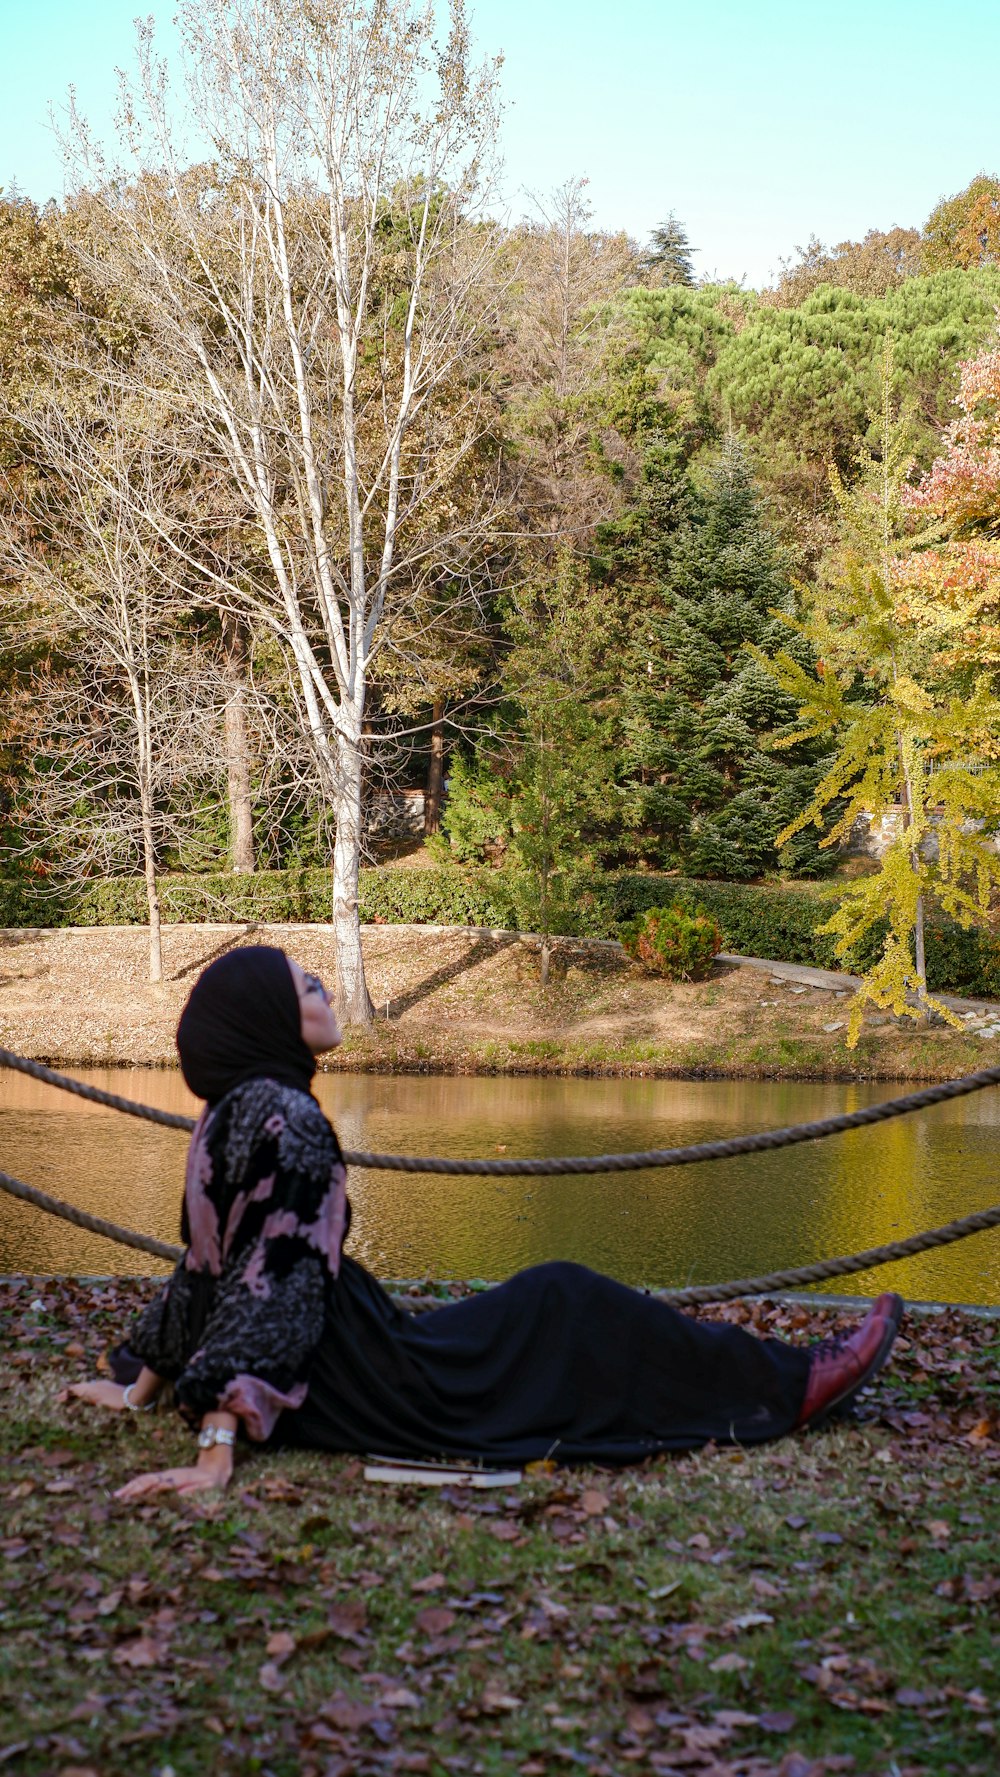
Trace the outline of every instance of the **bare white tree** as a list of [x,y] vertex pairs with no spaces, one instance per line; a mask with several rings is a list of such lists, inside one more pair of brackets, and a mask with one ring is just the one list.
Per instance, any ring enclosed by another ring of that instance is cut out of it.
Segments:
[[198,795],[212,795],[219,727],[217,669],[198,672],[175,630],[186,605],[161,535],[166,522],[164,460],[157,444],[156,409],[129,407],[108,377],[95,384],[93,353],[54,366],[30,402],[4,417],[16,425],[24,456],[17,476],[0,475],[0,557],[5,583],[0,612],[4,629],[24,632],[30,611],[46,626],[58,670],[38,669],[32,685],[35,768],[25,813],[31,835],[55,850],[59,877],[79,885],[95,874],[144,874],[148,910],[150,981],[162,980],[158,860],[166,843],[182,840],[190,831],[196,779],[201,778]]
[[[122,127],[134,157],[128,179],[109,175],[78,128],[77,146],[101,243],[91,268],[126,284],[138,323],[156,342],[193,455],[220,461],[258,546],[244,550],[245,572],[214,579],[219,602],[268,624],[290,655],[323,788],[334,809],[333,915],[338,961],[338,1010],[348,1023],[371,1020],[357,916],[366,695],[375,656],[390,640],[394,618],[428,583],[464,585],[495,492],[478,466],[462,499],[455,493],[490,419],[481,355],[497,291],[497,230],[478,210],[496,125],[496,67],[473,68],[462,0],[447,0],[445,30],[438,36],[431,0],[186,0],[179,13],[189,101],[212,164],[193,169],[180,141],[176,103],[145,28],[140,34],[140,78],[126,96]],[[206,567],[204,513],[199,543],[171,526],[171,546]]]
[[605,382],[601,363],[615,328],[618,294],[638,279],[638,251],[625,234],[593,230],[586,178],[574,177],[548,195],[532,198],[532,211],[511,243],[520,258],[515,301],[511,314],[505,366],[510,388],[509,423],[519,443],[524,529],[546,543],[553,558],[564,543],[586,548],[596,522],[614,510],[614,483],[590,461],[589,441],[608,426],[602,412]]

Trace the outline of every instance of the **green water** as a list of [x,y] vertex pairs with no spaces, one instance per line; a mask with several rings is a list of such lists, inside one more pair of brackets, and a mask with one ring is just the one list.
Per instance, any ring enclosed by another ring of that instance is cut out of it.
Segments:
[[[355,1214],[350,1249],[381,1276],[502,1277],[522,1266],[557,1257],[578,1260],[630,1282],[662,1287],[758,1273],[880,1244],[995,1203],[1000,1189],[1000,1094],[989,1091],[886,1125],[771,1154],[636,1175],[541,1179],[469,1179],[354,1172],[349,1183]],[[491,1078],[428,1078],[331,1075],[319,1078],[318,1094],[347,1148],[470,1156],[594,1153],[684,1144],[821,1117],[897,1095],[906,1088],[839,1084]],[[176,1241],[186,1136],[86,1104],[14,1073],[0,1073],[0,1168],[109,1219]],[[0,1203],[0,1272],[68,1273],[149,1272],[167,1267],[2,1196]],[[996,1303],[1000,1298],[1000,1230],[830,1286],[862,1294],[890,1286],[914,1298]],[[177,1074],[149,1069],[80,1070],[80,1077],[163,1109],[196,1111]]]

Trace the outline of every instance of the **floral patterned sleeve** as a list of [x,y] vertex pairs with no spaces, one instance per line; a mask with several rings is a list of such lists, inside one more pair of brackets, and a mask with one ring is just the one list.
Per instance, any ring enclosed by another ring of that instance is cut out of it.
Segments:
[[328,1289],[337,1275],[348,1215],[343,1161],[334,1131],[310,1095],[268,1080],[254,1080],[236,1089],[202,1118],[191,1142],[185,1200],[189,1248],[169,1284],[141,1319],[130,1341],[138,1356],[173,1382],[181,1413],[195,1425],[212,1409],[236,1413],[250,1439],[266,1440],[282,1410],[300,1407],[307,1394],[309,1361],[323,1333]]

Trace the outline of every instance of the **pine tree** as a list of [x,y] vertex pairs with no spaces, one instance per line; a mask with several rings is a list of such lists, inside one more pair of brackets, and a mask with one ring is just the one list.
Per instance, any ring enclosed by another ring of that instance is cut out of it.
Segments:
[[543,569],[509,598],[503,626],[510,645],[503,662],[504,700],[495,715],[492,733],[482,737],[473,759],[455,759],[442,825],[453,853],[463,859],[501,858],[523,871],[530,885],[525,910],[542,937],[542,982],[547,981],[550,933],[574,928],[575,877],[595,861],[595,849],[609,824],[616,824],[616,700],[611,693],[613,629],[609,613],[582,566],[564,549],[551,569]]
[[694,286],[695,282],[692,254],[699,250],[691,247],[684,227],[672,210],[663,224],[652,232],[649,245],[644,256],[644,267],[659,275],[659,281],[666,285]]
[[[681,517],[673,530],[646,541],[644,564],[656,572],[644,618],[636,623],[627,697],[626,746],[631,779],[630,816],[649,860],[702,876],[749,879],[781,866],[803,875],[828,867],[811,835],[799,836],[780,858],[776,839],[819,778],[815,746],[774,751],[773,742],[786,738],[796,707],[746,649],[748,643],[767,651],[787,642],[788,631],[775,611],[790,613],[794,599],[783,559],[764,522],[743,446],[731,435],[704,496],[687,495],[686,508],[675,488],[671,501],[662,487],[639,508],[646,521],[667,510]],[[620,563],[623,526],[612,541]],[[811,658],[806,643],[796,642],[803,663]],[[627,528],[634,561],[643,558]]]

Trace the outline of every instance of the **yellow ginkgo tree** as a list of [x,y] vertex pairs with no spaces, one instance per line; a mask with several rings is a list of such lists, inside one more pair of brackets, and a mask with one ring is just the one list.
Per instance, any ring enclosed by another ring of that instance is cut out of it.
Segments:
[[803,619],[792,624],[810,639],[818,660],[813,672],[784,652],[762,662],[799,705],[798,726],[788,743],[817,738],[830,744],[830,763],[808,804],[778,838],[781,845],[807,825],[829,826],[822,845],[840,845],[860,820],[882,832],[886,844],[877,871],[846,884],[823,931],[834,936],[836,955],[849,963],[883,931],[882,951],[864,976],[851,1008],[848,1044],[856,1044],[867,1004],[920,1018],[932,1009],[957,1022],[928,992],[924,944],[925,911],[930,901],[966,928],[986,918],[1000,873],[996,836],[1000,820],[1000,705],[990,664],[967,649],[977,590],[929,569],[943,527],[926,530],[926,513],[913,498],[910,427],[893,409],[887,355],[879,414],[873,417],[874,448],[862,450],[853,484],[832,478],[841,519],[841,539],[816,587],[807,590]]

